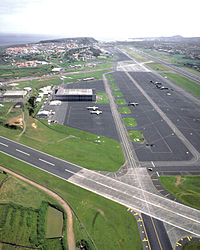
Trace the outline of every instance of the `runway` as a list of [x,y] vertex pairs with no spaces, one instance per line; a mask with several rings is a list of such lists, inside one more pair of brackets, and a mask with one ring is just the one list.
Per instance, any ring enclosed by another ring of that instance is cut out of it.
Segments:
[[200,221],[196,218],[200,218],[200,211],[169,200],[157,195],[150,193],[135,186],[120,182],[107,176],[104,176],[95,172],[56,158],[31,148],[7,139],[3,137],[0,137],[0,151],[4,153],[54,175],[78,186],[91,191],[140,212],[153,217],[174,226],[198,236],[200,236]]

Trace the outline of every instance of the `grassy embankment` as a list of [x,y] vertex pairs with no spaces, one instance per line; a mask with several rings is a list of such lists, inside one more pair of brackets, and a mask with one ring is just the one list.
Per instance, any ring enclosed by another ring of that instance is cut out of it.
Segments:
[[183,203],[187,205],[195,208],[200,210],[200,184],[199,186],[200,180],[200,176],[178,176],[180,177],[174,176],[160,176],[159,179],[162,185],[171,193],[178,199]]
[[[17,160],[13,161],[14,160],[10,157],[0,153],[1,163],[2,165],[23,175],[52,190],[68,201],[91,236],[98,248],[99,249],[142,249],[142,246],[137,226],[137,222],[131,214],[126,211],[126,208],[116,203],[85,190],[58,178],[33,167]],[[87,236],[81,224],[76,220],[74,220],[74,228],[76,239],[76,241],[80,239],[84,239],[88,241],[90,246],[92,246],[91,242]]]
[[[171,193],[179,200],[184,204],[200,210],[200,184],[199,186],[200,180],[200,176],[160,176],[159,179],[164,188],[168,190]],[[196,250],[200,249],[200,242],[192,242],[190,241],[185,244],[182,249],[186,250],[190,250],[192,249]]]
[[7,128],[3,126],[0,126],[0,131],[1,135],[11,139],[39,150],[55,156],[59,158],[63,159],[90,169],[110,171],[117,171],[124,162],[124,158],[121,146],[117,141],[107,138],[101,136],[101,137],[97,139],[98,135],[93,134],[82,131],[72,128],[56,124],[48,125],[47,121],[42,120],[38,120],[31,117],[26,113],[26,131],[23,135],[19,136],[21,131],[18,129],[16,130]]
[[185,77],[178,74],[172,73],[164,73],[161,75],[166,76],[167,76],[167,78],[184,88],[193,94],[198,97],[200,97],[200,84],[199,84],[196,82]]

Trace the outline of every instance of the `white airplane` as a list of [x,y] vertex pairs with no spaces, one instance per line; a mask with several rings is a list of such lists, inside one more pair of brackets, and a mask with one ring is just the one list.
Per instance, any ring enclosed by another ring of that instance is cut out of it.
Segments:
[[132,106],[131,105],[135,107],[140,104],[135,102],[130,102],[129,101],[128,106]]
[[98,109],[98,107],[96,106],[91,106],[86,108],[89,109],[90,111],[90,109],[94,111]]
[[98,114],[96,115],[102,114],[102,111],[98,110],[94,110],[96,111],[90,111],[91,114]]

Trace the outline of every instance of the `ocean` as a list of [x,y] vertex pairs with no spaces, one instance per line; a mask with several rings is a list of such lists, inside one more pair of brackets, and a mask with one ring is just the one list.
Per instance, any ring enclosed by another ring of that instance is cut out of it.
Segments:
[[57,37],[52,35],[47,35],[25,34],[10,34],[0,33],[0,46],[6,46],[23,44],[34,43],[38,42],[42,40],[45,40],[59,38],[57,35]]

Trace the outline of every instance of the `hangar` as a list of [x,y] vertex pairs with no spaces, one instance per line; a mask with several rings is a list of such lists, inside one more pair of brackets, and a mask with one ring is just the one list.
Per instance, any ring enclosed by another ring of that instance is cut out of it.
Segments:
[[94,90],[92,89],[70,89],[58,88],[60,89],[56,89],[55,92],[53,96],[53,100],[70,101],[96,101],[96,95]]
[[11,91],[6,91],[3,95],[3,97],[10,98],[24,98],[27,93],[27,91],[17,91],[9,90]]

